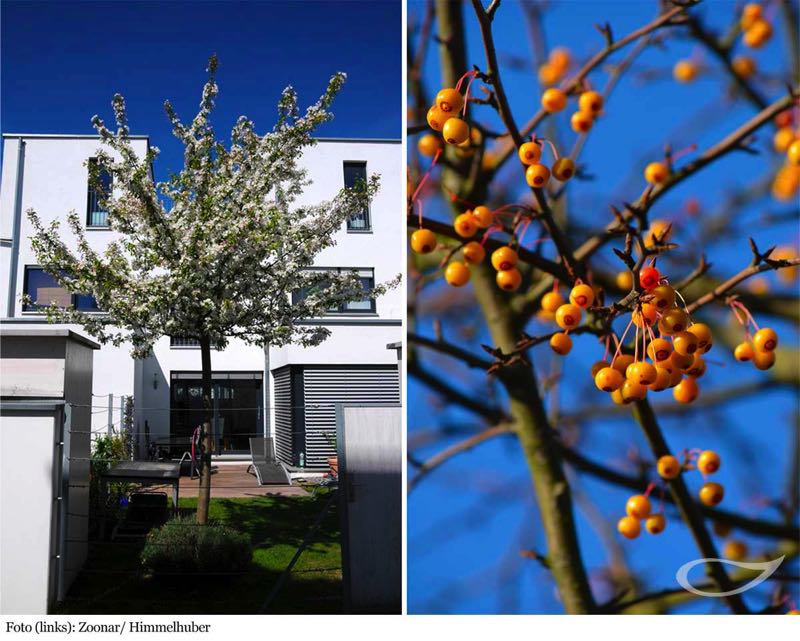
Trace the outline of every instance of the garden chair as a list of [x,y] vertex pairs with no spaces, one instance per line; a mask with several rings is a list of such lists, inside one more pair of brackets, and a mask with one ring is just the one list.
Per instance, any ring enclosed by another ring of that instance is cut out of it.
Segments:
[[252,461],[247,470],[249,474],[251,467],[258,481],[259,485],[292,485],[290,476],[283,463],[277,460],[274,449],[274,442],[272,438],[268,437],[264,438],[249,438],[251,458]]

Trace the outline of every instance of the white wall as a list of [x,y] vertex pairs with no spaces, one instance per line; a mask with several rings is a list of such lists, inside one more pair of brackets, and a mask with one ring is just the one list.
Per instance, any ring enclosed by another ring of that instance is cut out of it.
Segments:
[[[321,140],[303,156],[300,164],[307,168],[312,182],[297,204],[317,203],[333,198],[344,185],[343,165],[344,161],[366,161],[368,174],[381,174],[381,188],[370,207],[371,231],[367,233],[348,233],[344,225],[336,237],[337,244],[321,253],[316,265],[374,269],[377,284],[390,280],[402,271],[404,248],[402,197],[403,161],[399,142]],[[95,137],[26,137],[22,198],[21,243],[17,270],[15,320],[42,323],[42,315],[22,311],[18,298],[22,293],[25,265],[37,264],[28,239],[33,231],[24,213],[29,207],[36,210],[44,224],[58,219],[66,230],[66,215],[74,208],[83,219],[86,214],[88,170],[83,163],[96,154],[101,142]],[[114,422],[119,421],[119,395],[135,395],[137,409],[135,419],[142,429],[146,419],[154,436],[168,435],[169,381],[171,371],[200,371],[199,349],[170,349],[168,337],[157,343],[153,357],[135,364],[129,355],[129,346],[104,345],[95,355],[91,427],[98,430],[107,424],[107,394],[115,394]],[[376,301],[376,314],[368,318],[361,315],[337,319],[347,324],[331,326],[332,335],[324,344],[311,350],[293,346],[270,349],[270,368],[292,363],[317,364],[323,363],[362,364],[396,363],[396,352],[385,349],[387,343],[403,340],[400,324],[405,303],[402,286]],[[18,138],[4,137],[3,171],[0,192],[0,239],[12,236]],[[264,371],[264,350],[232,340],[228,350],[211,355],[214,370],[239,371]],[[104,230],[88,229],[87,242],[96,250],[102,250],[117,234]],[[0,296],[0,309],[4,310],[9,276],[3,267]],[[137,155],[146,153],[146,138],[132,140]],[[63,237],[69,248],[77,247],[72,234],[67,231]],[[3,248],[0,258],[0,268],[10,253]],[[377,319],[395,321],[391,325],[375,323]],[[152,387],[154,375],[160,380],[157,388]],[[271,377],[265,376],[265,384],[271,384]]]

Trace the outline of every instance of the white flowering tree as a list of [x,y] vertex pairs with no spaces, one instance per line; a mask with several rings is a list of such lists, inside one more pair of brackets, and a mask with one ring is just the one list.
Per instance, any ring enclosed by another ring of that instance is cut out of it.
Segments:
[[[97,115],[91,120],[102,141],[116,154],[100,153],[91,165],[96,183],[101,170],[110,172],[114,180],[114,194],[106,194],[102,203],[108,212],[108,226],[120,235],[101,254],[89,247],[81,221],[74,211],[69,214],[69,226],[77,241],[77,252],[64,243],[57,221],[45,227],[34,210],[26,212],[35,229],[32,245],[40,265],[70,292],[93,295],[103,314],[86,314],[72,308],[50,307],[46,310],[50,321],[77,323],[103,343],[131,343],[133,358],[149,356],[155,341],[164,335],[194,338],[200,343],[203,393],[202,465],[197,522],[207,523],[211,478],[211,348],[224,348],[232,336],[254,345],[319,344],[331,333],[325,327],[300,324],[300,320],[324,316],[330,308],[349,301],[378,296],[395,283],[386,283],[366,293],[356,275],[307,270],[321,250],[334,245],[334,235],[352,214],[363,210],[379,187],[377,175],[351,189],[342,189],[333,200],[316,205],[298,205],[296,200],[310,180],[297,162],[303,151],[315,144],[312,134],[317,127],[333,118],[329,108],[347,77],[341,72],[332,77],[324,94],[301,115],[295,90],[288,86],[280,97],[277,122],[268,134],[258,136],[251,121],[241,116],[232,130],[228,147],[216,138],[210,119],[218,89],[214,78],[218,60],[212,56],[198,114],[188,125],[182,122],[168,101],[164,105],[176,136],[185,146],[183,170],[164,182],[154,183],[149,170],[159,151],[153,146],[142,159],[131,149],[124,97],[114,95],[115,133]],[[306,294],[293,302],[291,292],[302,290]]]

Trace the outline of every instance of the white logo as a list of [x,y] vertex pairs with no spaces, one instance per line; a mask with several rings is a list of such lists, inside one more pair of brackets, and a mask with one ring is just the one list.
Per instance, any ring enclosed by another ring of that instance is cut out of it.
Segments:
[[[676,574],[676,579],[681,586],[688,591],[700,596],[720,598],[744,592],[753,588],[769,578],[777,569],[784,559],[785,555],[773,560],[762,562],[741,562],[717,558],[704,558],[688,562],[679,568]],[[750,570],[762,570],[761,574],[736,589],[722,592],[709,592],[698,589],[689,582],[688,574],[695,566],[713,562],[723,563]]]

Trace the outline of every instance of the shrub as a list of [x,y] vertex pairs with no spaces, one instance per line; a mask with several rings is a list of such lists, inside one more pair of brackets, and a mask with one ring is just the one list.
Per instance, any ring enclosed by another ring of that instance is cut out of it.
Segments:
[[219,524],[198,525],[193,517],[174,518],[162,526],[150,531],[140,557],[143,567],[156,573],[213,573],[242,571],[248,567],[252,558],[252,547],[248,536],[233,529]]

